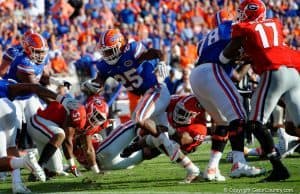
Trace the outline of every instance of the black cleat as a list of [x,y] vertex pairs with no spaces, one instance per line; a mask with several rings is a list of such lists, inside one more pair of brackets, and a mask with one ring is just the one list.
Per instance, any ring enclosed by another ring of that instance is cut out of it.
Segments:
[[32,173],[30,173],[28,177],[28,182],[37,182],[40,180]]
[[135,142],[129,145],[129,146],[124,149],[122,153],[120,153],[120,157],[125,158],[127,158],[132,154],[137,151],[141,149],[141,147],[138,142]]
[[261,180],[260,182],[277,182],[285,180],[289,178],[290,176],[290,175],[286,167],[285,168],[284,166],[279,169],[278,169],[271,171],[271,174],[267,177]]

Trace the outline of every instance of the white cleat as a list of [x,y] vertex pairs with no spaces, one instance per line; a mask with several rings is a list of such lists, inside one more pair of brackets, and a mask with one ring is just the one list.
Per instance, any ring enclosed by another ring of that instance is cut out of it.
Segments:
[[247,164],[242,163],[238,162],[234,164],[233,164],[230,175],[230,177],[234,178],[238,178],[244,176],[248,177],[252,177],[262,175],[265,173],[265,169],[255,168],[257,167],[250,166]]
[[26,156],[24,156],[25,164],[26,168],[28,168],[38,179],[39,180],[43,182],[47,181],[46,180],[45,172],[43,170],[38,163],[34,153],[32,152],[28,152]]
[[32,193],[30,189],[29,189],[22,183],[16,183],[12,185],[12,188],[13,194],[28,194]]
[[195,166],[191,169],[188,169],[188,171],[187,175],[183,181],[179,182],[181,184],[189,184],[198,179],[200,172],[199,168]]
[[207,168],[204,173],[203,176],[203,178],[209,181],[216,181],[221,182],[226,180],[226,178],[222,175],[221,174],[219,169],[217,168]]
[[285,131],[284,129],[280,128],[278,130],[278,136],[279,140],[277,146],[279,152],[281,156],[281,158],[284,158],[288,156],[293,154],[295,150],[299,145],[298,137],[288,135]]

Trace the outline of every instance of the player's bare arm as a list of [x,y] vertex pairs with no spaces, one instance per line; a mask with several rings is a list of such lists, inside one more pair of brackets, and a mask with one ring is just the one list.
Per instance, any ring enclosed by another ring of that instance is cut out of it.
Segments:
[[17,78],[21,81],[19,82],[26,83],[37,83],[35,84],[39,83],[37,79],[36,80],[36,75],[32,73],[33,74],[24,72],[18,71],[16,73]]
[[153,48],[148,49],[146,52],[145,52],[137,59],[138,63],[140,63],[146,60],[159,59],[161,62],[163,59],[163,55],[161,51]]
[[81,147],[84,151],[85,156],[87,159],[88,166],[91,167],[98,164],[96,162],[95,152],[94,148],[92,144],[91,136],[89,135],[88,135],[83,134],[79,136],[79,140],[80,140]]
[[38,84],[22,83],[18,83],[16,84],[12,84],[8,86],[9,88],[9,94],[12,99],[16,97],[17,96],[25,95],[27,94],[34,93],[44,100],[49,100],[47,99],[55,100],[57,96],[57,94],[50,90]]
[[237,37],[237,38],[232,39],[228,44],[220,55],[219,60],[224,64],[228,63],[230,60],[235,58],[240,55],[239,49],[242,47],[242,39],[241,37]]

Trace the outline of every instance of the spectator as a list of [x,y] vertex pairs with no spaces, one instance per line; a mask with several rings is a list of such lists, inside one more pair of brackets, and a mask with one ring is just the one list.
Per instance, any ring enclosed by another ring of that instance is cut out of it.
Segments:
[[58,54],[60,53],[55,52],[55,56],[50,61],[52,69],[55,72],[53,73],[60,74],[67,74],[68,72],[68,66],[65,61],[63,57]]

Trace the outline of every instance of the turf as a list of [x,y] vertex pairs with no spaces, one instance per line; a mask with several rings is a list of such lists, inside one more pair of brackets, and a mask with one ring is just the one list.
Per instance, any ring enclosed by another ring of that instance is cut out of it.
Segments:
[[[83,176],[78,178],[71,176],[55,178],[45,183],[25,183],[34,193],[120,193],[122,192],[127,193],[300,193],[300,173],[299,158],[300,156],[297,152],[294,156],[284,159],[284,162],[288,168],[291,174],[291,178],[283,182],[271,183],[258,183],[258,181],[264,177],[246,178],[246,177],[235,179],[228,178],[231,165],[225,161],[225,153],[220,166],[222,174],[227,178],[226,182],[207,182],[201,179],[191,184],[178,184],[185,176],[185,171],[175,164],[170,162],[164,155],[150,161],[146,161],[132,169],[115,171],[108,172],[102,175],[95,175],[91,172],[87,172],[82,169]],[[202,144],[195,153],[191,154],[190,157],[200,168],[202,172],[204,170],[208,162],[210,150],[210,144]],[[249,158],[249,163],[258,167],[263,167],[269,170],[270,168],[268,161],[262,160],[255,158]],[[11,193],[11,179],[9,176],[6,182],[0,182],[0,193]],[[25,181],[28,175],[28,171],[22,170],[23,178]],[[228,152],[229,146],[226,149]]]

